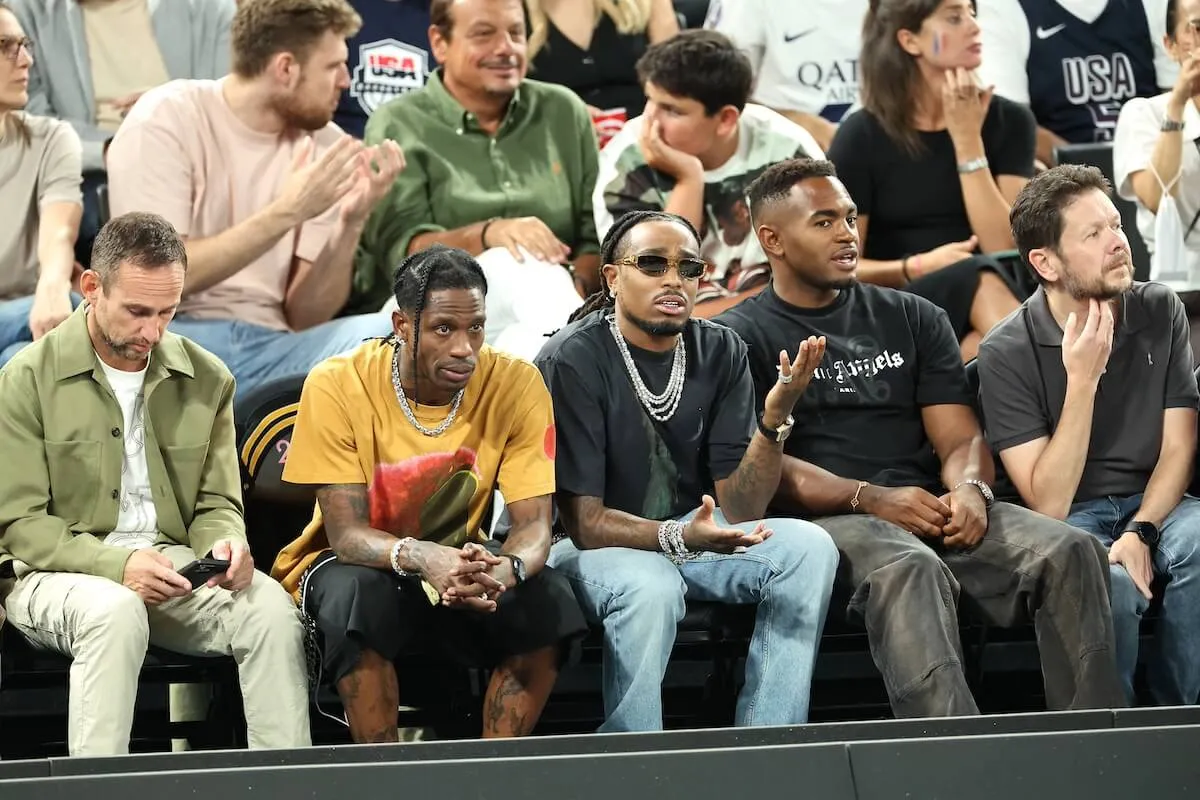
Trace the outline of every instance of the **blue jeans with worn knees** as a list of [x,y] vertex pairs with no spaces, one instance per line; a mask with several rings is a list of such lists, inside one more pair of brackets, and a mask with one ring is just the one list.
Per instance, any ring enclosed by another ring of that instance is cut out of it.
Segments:
[[[4,365],[21,350],[33,341],[33,335],[29,325],[29,318],[34,302],[34,296],[29,296],[0,301],[0,366]],[[82,297],[72,291],[71,296],[72,308],[77,308],[82,301]]]
[[[1186,495],[1162,523],[1160,542],[1153,559],[1154,574],[1168,579],[1147,667],[1148,684],[1154,701],[1164,705],[1195,704],[1200,696],[1200,500]],[[1126,569],[1115,563],[1111,568],[1112,598],[1117,660],[1125,690],[1131,703],[1134,699],[1133,678],[1138,659],[1140,621],[1150,603],[1136,588]],[[1072,505],[1067,522],[1094,535],[1108,548],[1122,535],[1125,525],[1141,506],[1142,494],[1126,497],[1102,497]]]
[[[746,681],[737,703],[736,725],[781,725],[807,722],[813,669],[839,556],[828,534],[812,523],[789,519],[770,519],[765,522],[775,535],[742,553],[727,555],[707,553],[678,567],[658,552],[616,547],[580,550],[568,539],[554,544],[548,562],[570,580],[587,621],[604,627],[603,692],[606,718],[600,731],[653,731],[663,727],[661,685],[675,640],[677,624],[685,614],[685,595],[696,600],[759,605],[746,664]],[[751,532],[757,521],[730,526]],[[718,509],[715,518],[719,525],[728,525]]]
[[245,393],[266,382],[285,376],[305,375],[315,366],[326,358],[354,349],[366,339],[385,336],[392,331],[391,316],[379,312],[341,318],[298,332],[283,331],[234,320],[197,319],[178,316],[170,323],[169,329],[192,340],[220,358],[235,376],[238,392]]

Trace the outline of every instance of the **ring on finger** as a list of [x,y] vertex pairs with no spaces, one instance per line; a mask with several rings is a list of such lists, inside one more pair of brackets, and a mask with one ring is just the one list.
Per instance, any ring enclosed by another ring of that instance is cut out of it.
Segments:
[[780,371],[778,379],[780,383],[785,384],[785,385],[790,383],[794,380],[794,376],[790,375],[785,375]]

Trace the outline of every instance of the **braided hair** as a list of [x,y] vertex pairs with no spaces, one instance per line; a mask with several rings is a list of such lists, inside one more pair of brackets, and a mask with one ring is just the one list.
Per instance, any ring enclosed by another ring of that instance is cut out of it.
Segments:
[[[600,260],[602,265],[613,264],[622,257],[628,232],[644,222],[661,221],[677,223],[685,227],[695,239],[698,247],[702,239],[694,226],[685,217],[658,210],[634,210],[626,213],[617,219],[605,235],[600,248]],[[572,314],[568,322],[573,322],[595,311],[615,306],[615,298],[609,291],[607,283],[602,273],[600,289],[589,296],[581,307]]]
[[[464,250],[436,244],[426,249],[408,256],[399,265],[393,273],[393,292],[399,309],[410,313],[412,330],[412,351],[411,355],[414,387],[414,401],[417,401],[417,360],[422,314],[430,293],[448,289],[479,289],[486,298],[488,288],[486,278],[477,260]],[[393,344],[400,344],[393,333]]]

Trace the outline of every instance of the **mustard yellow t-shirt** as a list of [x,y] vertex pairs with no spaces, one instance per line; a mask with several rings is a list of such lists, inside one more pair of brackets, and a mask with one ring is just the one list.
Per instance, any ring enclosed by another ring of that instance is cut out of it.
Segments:
[[[391,378],[393,344],[375,339],[344,355],[328,359],[312,370],[305,383],[282,478],[296,484],[367,484],[372,528],[453,546],[482,538],[483,515],[497,487],[509,503],[554,493],[555,432],[551,399],[538,370],[527,362],[483,346],[454,423],[438,437],[428,437],[416,429],[401,410]],[[302,534],[279,553],[271,572],[291,593],[297,593],[300,576],[316,556],[329,547],[318,507]],[[450,408],[415,405],[413,411],[424,426],[433,428],[445,418]]]

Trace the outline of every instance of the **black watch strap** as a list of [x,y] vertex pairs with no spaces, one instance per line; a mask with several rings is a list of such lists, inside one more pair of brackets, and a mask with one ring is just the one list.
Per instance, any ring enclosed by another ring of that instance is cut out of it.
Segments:
[[523,560],[518,556],[508,553],[500,553],[499,555],[510,560],[514,577],[515,584],[519,586],[526,580],[526,569]]

